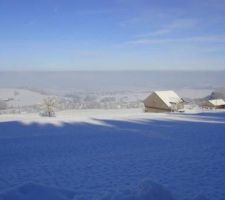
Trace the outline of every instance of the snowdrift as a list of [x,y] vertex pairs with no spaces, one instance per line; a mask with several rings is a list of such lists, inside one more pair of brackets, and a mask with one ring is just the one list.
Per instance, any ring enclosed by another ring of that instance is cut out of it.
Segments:
[[110,195],[103,197],[102,200],[175,200],[170,192],[162,186],[149,180],[144,180],[134,189],[130,189],[118,191]]
[[0,193],[0,200],[71,200],[75,194],[73,191],[58,188],[50,187],[33,183],[27,183],[13,188],[4,192]]
[[[76,200],[81,199],[76,197],[76,192],[71,190],[64,189],[53,187],[32,183],[25,183],[25,184],[18,186],[4,192],[0,193],[0,200]],[[118,191],[112,192],[112,194],[108,194],[99,200],[176,200],[171,193],[161,185],[150,180],[144,180],[135,188],[130,189],[126,189]],[[206,200],[208,199],[201,194],[192,200]]]

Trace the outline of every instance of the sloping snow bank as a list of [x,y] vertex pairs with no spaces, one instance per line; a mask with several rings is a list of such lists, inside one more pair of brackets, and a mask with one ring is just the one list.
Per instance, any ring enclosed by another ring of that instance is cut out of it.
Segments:
[[[0,193],[0,200],[56,200],[78,200],[76,197],[75,192],[68,190],[58,188],[54,188],[47,186],[31,183],[26,183],[26,184],[19,186],[7,191]],[[174,200],[171,193],[162,186],[158,184],[148,180],[147,180],[140,183],[135,190],[126,190],[115,192],[114,194],[103,197],[102,200]]]
[[27,183],[23,185],[21,185],[19,186],[7,191],[0,193],[0,200],[69,200],[73,199],[73,198],[75,194],[73,191],[57,188],[50,187],[42,185],[31,183]]
[[[70,190],[53,187],[46,186],[33,183],[27,183],[13,188],[4,192],[0,193],[0,200],[77,200],[80,199],[76,197],[76,192]],[[144,180],[136,188],[117,191],[107,195],[99,200],[175,200],[172,194],[165,188],[161,185],[154,182],[150,180]],[[196,200],[209,200],[203,196],[204,195],[200,195],[193,199]]]
[[38,92],[24,89],[20,89],[4,88],[0,88],[0,99],[5,100],[7,100],[7,103],[9,107],[20,107],[24,106],[39,105],[41,102],[42,104],[43,99],[51,95],[48,95],[42,94]]
[[203,195],[198,195],[198,196],[193,199],[196,200],[210,200],[207,198]]
[[103,199],[101,200],[175,200],[171,193],[166,189],[162,186],[149,180],[144,180],[146,181],[143,181],[138,185],[136,189],[129,189],[115,192],[114,194],[103,197]]

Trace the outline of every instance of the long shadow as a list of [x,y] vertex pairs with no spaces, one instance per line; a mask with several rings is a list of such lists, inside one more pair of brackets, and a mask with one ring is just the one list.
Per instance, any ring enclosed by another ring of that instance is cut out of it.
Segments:
[[150,120],[145,119],[134,121],[110,120],[98,120],[99,124],[83,123],[65,123],[61,126],[57,126],[50,124],[41,125],[37,123],[27,125],[17,122],[8,122],[0,123],[0,191],[18,185],[28,182],[32,182],[51,186],[55,187],[66,188],[76,191],[77,197],[85,199],[99,199],[104,193],[111,193],[119,188],[133,188],[140,180],[148,178],[166,186],[169,190],[173,192],[177,199],[190,199],[195,195],[202,193],[212,200],[225,199],[225,124],[215,122],[216,120],[220,121],[225,121],[225,113],[208,113],[195,115],[197,117],[215,121],[211,123],[191,121],[161,120],[160,119]]

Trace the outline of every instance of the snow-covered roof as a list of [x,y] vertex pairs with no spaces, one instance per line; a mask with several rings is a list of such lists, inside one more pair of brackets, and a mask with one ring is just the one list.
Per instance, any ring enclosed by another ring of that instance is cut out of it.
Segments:
[[164,102],[168,107],[171,107],[171,104],[174,104],[172,103],[176,104],[182,102],[182,100],[174,91],[168,90],[170,91],[155,91],[154,93],[158,95]]
[[209,100],[210,103],[215,106],[220,106],[225,105],[225,101],[222,99],[212,99],[214,100]]

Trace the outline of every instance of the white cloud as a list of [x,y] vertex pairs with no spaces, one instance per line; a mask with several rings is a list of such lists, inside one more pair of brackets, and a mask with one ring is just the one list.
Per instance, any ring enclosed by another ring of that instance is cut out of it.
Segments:
[[148,33],[138,35],[135,37],[140,37],[157,36],[166,35],[166,34],[180,30],[192,29],[193,28],[198,24],[198,21],[195,19],[177,19],[168,24],[163,26],[162,28]]
[[127,45],[147,45],[158,44],[175,43],[195,43],[224,43],[225,41],[225,35],[214,35],[210,36],[198,36],[182,38],[161,38],[163,39],[154,38],[146,39],[146,38],[129,41],[124,44]]

